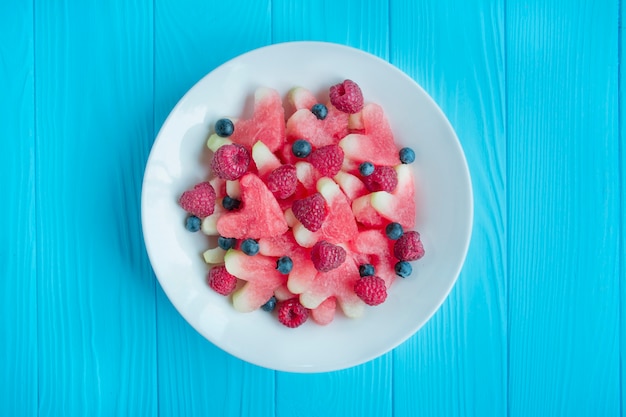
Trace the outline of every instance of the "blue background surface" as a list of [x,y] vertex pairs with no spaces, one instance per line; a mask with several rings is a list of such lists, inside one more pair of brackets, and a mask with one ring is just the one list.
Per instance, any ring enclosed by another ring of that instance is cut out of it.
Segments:
[[[0,3],[0,264],[0,416],[211,416],[560,416],[623,416],[626,341],[625,224],[626,217],[623,85],[624,8],[620,1],[520,0],[320,0],[316,1],[256,0],[4,1]],[[289,40],[325,40],[358,47],[393,63],[421,84],[447,114],[465,150],[472,177],[475,201],[474,231],[466,264],[452,293],[434,317],[413,337],[390,353],[356,368],[324,374],[301,375],[270,371],[240,361],[210,344],[192,329],[173,308],[154,277],[143,245],[140,221],[140,195],[143,170],[157,131],[178,99],[204,75],[231,57],[261,46]]]

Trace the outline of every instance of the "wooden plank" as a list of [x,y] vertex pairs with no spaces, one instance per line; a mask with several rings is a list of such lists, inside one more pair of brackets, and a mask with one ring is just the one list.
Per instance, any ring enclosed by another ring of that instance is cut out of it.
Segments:
[[35,178],[34,155],[35,140],[34,97],[33,7],[32,2],[5,3],[0,4],[0,89],[2,96],[0,107],[0,163],[3,168],[0,178],[0,189],[3,195],[3,202],[0,206],[0,278],[0,369],[0,415],[35,415],[37,408],[37,290],[36,281]]
[[394,403],[396,416],[506,416],[507,374],[506,233],[507,222],[506,203],[506,125],[504,62],[504,17],[503,2],[488,0],[473,2],[431,0],[419,2],[405,1],[392,2],[391,16],[392,28],[390,44],[391,62],[406,72],[426,89],[444,111],[456,131],[467,158],[472,180],[474,197],[474,222],[472,239],[464,268],[449,297],[432,319],[414,336],[394,351]]
[[152,87],[152,1],[87,2],[69,0],[60,2],[35,1],[35,33],[37,138],[36,155],[39,363],[39,415],[151,415],[157,412],[156,383],[156,328],[154,283],[141,242],[140,197],[143,168],[153,136]]
[[619,237],[618,76],[618,1],[588,2],[551,1],[509,1],[506,6],[507,48],[508,155],[509,267],[509,408],[511,417],[535,415],[616,415],[620,414],[619,301]]
[[273,42],[282,42],[304,40],[310,40],[340,43],[362,49],[384,59],[388,59],[389,49],[389,15],[387,2],[372,0],[359,1],[343,0],[336,2],[329,0],[324,0],[316,2],[291,2],[287,0],[277,0],[272,2],[272,30]]
[[[345,370],[323,374],[305,375],[278,372],[276,380],[276,407],[277,415],[319,416],[328,414],[330,409],[335,415],[390,416],[393,410],[391,377],[392,363],[391,353],[365,364]],[[388,7],[387,2],[343,0],[333,2],[331,7],[324,2],[293,2],[285,0],[273,1],[273,42],[280,42],[300,40],[316,40],[340,43],[359,48],[376,55],[384,59],[388,58]]]
[[[188,325],[170,303],[162,289],[157,287],[159,406],[159,415],[239,415],[243,416],[274,415],[274,372],[251,365],[233,357],[211,344]],[[157,0],[155,6],[155,132],[159,128],[173,107],[186,91],[204,75],[227,60],[247,51],[270,43],[271,39],[269,2],[250,2],[243,0],[221,2]]]
[[620,391],[621,416],[626,417],[626,384],[623,382],[626,381],[626,268],[626,103],[624,100],[626,81],[626,32],[623,28],[623,23],[626,18],[626,8],[622,2],[619,2],[619,11],[620,15],[619,28],[619,48],[618,52],[619,60],[619,90],[618,94],[619,120],[619,130],[620,140],[618,148],[620,171],[620,190],[619,188],[621,216],[620,217],[620,235],[619,252],[621,255],[619,261],[620,269],[619,273],[620,301],[620,368]]

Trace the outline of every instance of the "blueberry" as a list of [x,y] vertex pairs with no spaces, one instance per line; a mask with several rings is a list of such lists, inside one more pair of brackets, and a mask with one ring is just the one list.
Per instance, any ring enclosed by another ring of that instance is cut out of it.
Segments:
[[368,162],[362,162],[359,166],[359,172],[360,172],[362,176],[367,176],[371,175],[374,171],[374,166],[372,163]]
[[223,118],[225,119],[219,119],[215,124],[215,131],[218,136],[223,137],[228,137],[232,135],[234,131],[234,126],[233,122],[229,119]]
[[415,153],[412,148],[404,147],[406,148],[402,148],[399,152],[399,156],[400,160],[403,164],[409,164],[415,161]]
[[388,238],[392,240],[396,240],[398,239],[404,234],[402,226],[398,223],[394,222],[387,224],[385,231]]
[[359,273],[361,277],[370,276],[371,276],[375,275],[375,269],[373,265],[369,264],[363,264],[359,266]]
[[218,239],[218,246],[224,250],[228,250],[235,247],[236,243],[236,239],[234,238],[229,238],[221,236],[219,236]]
[[229,211],[238,209],[240,206],[240,200],[234,199],[228,196],[225,196],[222,201],[222,205],[224,209],[229,210]]
[[261,308],[265,311],[270,312],[274,310],[275,306],[276,306],[277,300],[275,296],[272,296],[266,303],[261,306]]
[[293,267],[293,263],[292,259],[288,256],[283,256],[277,260],[277,269],[280,273],[285,274],[289,274],[291,271]]
[[400,261],[395,264],[395,271],[397,275],[403,278],[405,278],[412,274],[412,267],[410,263],[406,261]]
[[186,219],[185,226],[185,227],[188,231],[192,232],[196,232],[200,230],[201,226],[201,220],[197,216],[191,215]]
[[303,139],[298,139],[293,143],[292,147],[292,151],[295,156],[300,158],[304,158],[306,157],[311,153],[312,149],[311,145],[307,140]]
[[241,244],[241,250],[247,255],[251,256],[256,255],[259,251],[259,245],[257,241],[251,238],[246,238]]
[[327,107],[323,104],[319,103],[316,104],[311,107],[311,111],[319,120],[323,120],[327,117],[328,111]]

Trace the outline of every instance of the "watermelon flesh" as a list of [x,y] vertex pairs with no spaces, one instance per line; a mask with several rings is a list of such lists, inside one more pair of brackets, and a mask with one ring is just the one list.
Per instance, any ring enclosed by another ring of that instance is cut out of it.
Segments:
[[241,177],[239,181],[241,192],[241,208],[238,210],[225,212],[217,221],[217,230],[221,236],[240,239],[251,238],[257,239],[265,237],[270,237],[283,234],[289,229],[285,220],[284,215],[275,197],[260,178],[253,174],[249,173]]
[[311,317],[314,322],[320,325],[326,325],[332,322],[334,318],[336,309],[336,297],[330,297],[323,301],[317,308],[310,310]]
[[303,138],[308,140],[314,149],[324,146],[337,143],[338,141],[349,133],[349,114],[340,111],[329,102],[325,104],[328,111],[327,116],[322,120],[318,119],[311,111],[312,106],[319,102],[313,93],[307,89],[302,87],[295,87],[288,94],[288,102],[292,105],[295,110],[286,121],[286,135],[288,143],[293,143],[295,140]]
[[235,122],[233,134],[229,138],[232,142],[240,144],[251,150],[253,145],[258,141],[262,142],[273,152],[284,144],[285,130],[284,111],[281,97],[277,91],[269,88],[261,87],[256,90],[254,98],[254,107],[253,114],[251,119],[239,120]]
[[[215,176],[209,180],[216,192],[216,206],[213,214],[203,219],[202,230],[206,235],[236,238],[240,242],[228,252],[216,246],[202,253],[208,265],[224,264],[227,270],[241,281],[232,296],[233,308],[242,312],[257,310],[273,296],[279,301],[298,297],[302,305],[309,309],[312,321],[320,325],[330,324],[338,311],[351,318],[361,317],[367,305],[355,294],[354,285],[360,278],[358,266],[371,263],[388,288],[396,279],[393,243],[385,234],[385,226],[395,220],[408,231],[415,226],[416,211],[414,181],[410,166],[401,164],[391,129],[381,107],[371,103],[366,104],[360,112],[349,115],[340,111],[331,104],[326,104],[328,115],[321,121],[310,110],[320,100],[310,91],[299,86],[289,91],[285,106],[276,90],[261,87],[255,91],[253,115],[248,119],[232,119],[236,129],[228,139],[211,134],[206,145],[213,151],[226,144],[239,143],[250,151],[252,161],[246,174],[234,181],[226,181]],[[341,170],[332,178],[322,176],[310,162],[310,157],[298,158],[293,155],[292,142],[301,138],[309,140],[314,149],[331,144],[339,144],[345,155]],[[304,227],[294,215],[291,207],[294,201],[305,198],[316,192],[320,193],[326,202],[328,213],[319,230],[312,232]],[[393,192],[369,192],[357,167],[365,160],[379,166],[391,166],[397,171],[398,183]],[[348,255],[340,266],[327,272],[318,272],[311,258],[311,248],[321,239],[342,246]],[[266,185],[268,175],[284,164],[293,164],[296,168],[297,186],[294,195],[278,200]],[[250,257],[238,249],[242,239],[253,238],[259,243],[259,253]],[[288,255],[294,264],[288,275],[277,271],[277,259]],[[241,200],[240,208],[230,211],[223,209],[222,201],[227,196]]]
[[300,245],[307,248],[311,247],[320,240],[325,240],[333,244],[337,244],[349,241],[358,233],[357,225],[348,200],[339,187],[332,179],[323,176],[317,183],[317,191],[325,198],[328,208],[328,215],[324,221],[321,228],[314,232],[307,229],[299,222],[293,226],[293,233],[296,240]]
[[300,301],[302,305],[310,309],[314,309],[318,307],[327,299],[332,296],[336,298],[338,304],[346,316],[352,318],[360,317],[363,313],[365,304],[354,292],[354,285],[360,278],[358,267],[352,258],[347,258],[345,262],[337,268],[327,272],[318,272],[316,276],[304,284],[304,289],[300,295]]
[[395,143],[393,134],[390,126],[384,114],[383,109],[379,105],[370,103],[365,105],[361,113],[364,133],[352,133],[343,138],[339,143],[343,150],[346,158],[356,163],[368,161],[376,165],[380,165],[395,166],[400,164],[399,155],[399,149]]
[[361,231],[350,245],[351,250],[356,261],[360,264],[366,263],[362,255],[368,255],[368,262],[374,266],[375,270],[375,274],[384,280],[388,289],[395,279],[395,264],[397,260],[394,258],[392,241],[389,240],[382,229],[371,229],[369,230]]
[[288,277],[276,270],[276,259],[258,254],[254,256],[250,256],[238,250],[229,249],[224,257],[224,263],[228,272],[240,279],[247,282],[233,293],[233,305],[236,310],[242,312],[250,312],[256,310],[264,304],[274,295],[275,291],[286,283]]

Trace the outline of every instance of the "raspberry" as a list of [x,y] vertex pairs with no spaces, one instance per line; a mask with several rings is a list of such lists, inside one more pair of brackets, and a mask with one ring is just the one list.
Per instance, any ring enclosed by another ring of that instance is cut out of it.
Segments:
[[401,261],[414,261],[423,257],[425,253],[422,242],[421,242],[419,233],[415,231],[407,231],[394,243],[394,254],[397,259]]
[[179,199],[179,203],[182,208],[189,213],[200,218],[203,218],[213,214],[215,205],[216,195],[215,191],[209,182],[205,182],[195,185],[193,189],[184,192]]
[[316,269],[321,272],[327,272],[340,266],[346,259],[346,252],[344,248],[325,241],[319,241],[312,247],[311,254],[311,259]]
[[293,298],[279,303],[278,308],[278,318],[281,323],[290,328],[296,328],[303,324],[308,318],[309,311],[301,304],[297,298]]
[[398,182],[397,173],[395,169],[389,166],[376,166],[373,173],[370,175],[362,178],[363,182],[368,190],[371,192],[383,191],[392,192],[396,187]]
[[225,296],[233,292],[237,284],[237,278],[226,270],[225,266],[216,266],[210,270],[207,276],[207,281],[209,286],[218,293]]
[[278,167],[270,173],[267,179],[267,185],[269,190],[279,199],[284,199],[293,195],[296,190],[298,180],[296,173],[296,166],[289,164]]
[[323,176],[332,177],[336,175],[340,170],[342,166],[344,158],[344,153],[341,147],[337,145],[327,145],[317,149],[311,153],[309,161]]
[[387,292],[384,280],[377,276],[368,276],[360,278],[355,284],[354,287],[355,294],[367,304],[371,306],[379,305],[385,301],[387,296]]
[[292,210],[297,220],[301,222],[304,227],[313,232],[314,232],[320,229],[327,215],[326,201],[320,193],[315,193],[303,199],[294,201],[292,205]]
[[217,175],[219,177],[226,180],[235,180],[239,178],[247,172],[250,161],[250,153],[244,146],[237,144],[228,144],[220,147],[214,154],[210,165]]
[[362,92],[359,86],[354,82],[348,79],[343,81],[343,83],[337,84],[330,87],[330,100],[332,105],[342,112],[351,114],[358,113],[363,107],[364,102]]

